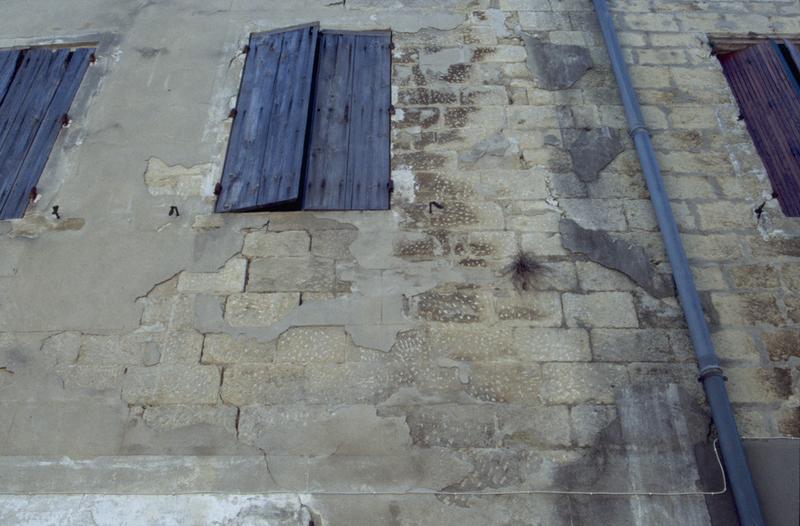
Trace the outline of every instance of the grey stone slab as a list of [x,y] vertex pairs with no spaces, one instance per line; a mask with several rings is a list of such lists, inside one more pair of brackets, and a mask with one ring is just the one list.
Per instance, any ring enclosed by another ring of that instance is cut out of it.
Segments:
[[527,67],[540,86],[549,90],[557,90],[569,88],[583,76],[593,65],[589,51],[581,46],[546,43],[524,32],[519,33],[523,39],[527,53]]
[[572,162],[573,170],[580,180],[584,182],[591,182],[596,181],[601,170],[609,164],[625,149],[617,130],[605,127],[591,129],[564,130],[565,140]]
[[659,298],[672,295],[672,284],[671,279],[658,273],[645,250],[641,247],[612,236],[606,232],[598,230],[591,230],[583,228],[570,219],[562,219],[560,223],[561,240],[564,247],[572,251],[584,254],[593,261],[623,273],[654,296]]

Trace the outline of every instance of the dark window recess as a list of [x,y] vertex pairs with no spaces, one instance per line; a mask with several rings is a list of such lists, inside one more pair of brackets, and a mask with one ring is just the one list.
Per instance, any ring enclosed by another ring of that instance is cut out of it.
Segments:
[[390,172],[391,35],[389,31],[365,32],[321,31],[314,25],[251,35],[216,207],[217,212],[264,210],[368,210],[389,208]]
[[723,69],[740,108],[741,114],[767,171],[775,194],[786,216],[800,217],[800,79],[798,75],[800,55],[795,45],[788,41],[781,42],[767,41],[730,53],[718,56]]
[[0,50],[0,219],[18,218],[22,216],[32,196],[60,129],[63,125],[73,99],[91,59],[94,49],[80,48],[73,50],[65,49],[32,48],[23,50]]

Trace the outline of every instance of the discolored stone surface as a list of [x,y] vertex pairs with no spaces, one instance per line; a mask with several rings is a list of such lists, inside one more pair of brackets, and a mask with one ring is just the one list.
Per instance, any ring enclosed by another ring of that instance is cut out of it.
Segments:
[[550,90],[556,90],[568,88],[574,84],[594,65],[587,49],[576,45],[566,45],[543,42],[533,36],[526,33],[521,33],[527,54],[527,60],[526,65],[538,84],[542,88]]
[[591,260],[623,273],[655,297],[663,297],[672,295],[671,279],[657,272],[649,257],[643,248],[614,237],[603,231],[585,229],[570,219],[562,219],[560,223],[561,242],[567,249],[584,254]]
[[[96,56],[71,110],[74,124],[62,130],[25,219],[0,223],[0,474],[6,492],[39,493],[38,497],[3,496],[0,523],[117,523],[129,516],[151,523],[390,524],[726,524],[735,522],[695,492],[718,490],[720,481],[690,339],[669,276],[671,271],[635,152],[622,132],[628,126],[590,3],[507,0],[425,2],[418,0],[276,3],[211,1],[201,7],[152,2],[133,8],[121,0],[109,0],[98,10],[88,1],[45,6],[43,0],[8,0],[0,23],[7,47],[22,48],[53,38],[102,27]],[[700,34],[798,33],[800,16],[788,2],[760,6],[710,1],[699,9],[679,4],[611,6],[623,49],[726,374],[739,429],[748,436],[798,435],[797,421],[798,222],[783,217],[718,63]],[[294,24],[317,19],[323,28],[392,30],[391,207],[390,211],[214,213],[214,188],[224,164],[248,34]],[[504,270],[521,249],[539,268],[526,290],[518,291]],[[572,248],[561,221],[574,221],[599,246]],[[434,495],[439,491],[545,490],[552,494]],[[82,496],[45,500],[61,492],[126,493],[126,498]],[[141,493],[171,494],[171,506],[146,499]],[[629,491],[662,491],[687,495],[631,497]]]
[[584,182],[595,182],[599,176],[600,171],[610,164],[624,149],[617,130],[606,127],[601,128],[591,129],[568,130],[564,132],[565,139],[572,162],[573,170],[579,179]]

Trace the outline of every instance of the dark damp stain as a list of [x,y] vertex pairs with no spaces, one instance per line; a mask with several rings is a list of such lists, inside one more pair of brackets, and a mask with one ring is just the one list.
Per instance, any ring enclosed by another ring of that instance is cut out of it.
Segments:
[[459,64],[453,64],[448,67],[447,73],[441,76],[441,80],[452,83],[463,83],[468,77],[471,67],[469,64],[457,63]]
[[419,65],[413,65],[412,68],[412,74],[414,83],[421,86],[426,85],[427,81],[423,72]]
[[477,48],[473,51],[471,62],[480,62],[483,58],[496,52],[495,48],[485,47]]
[[460,128],[466,126],[469,114],[477,111],[477,107],[453,107],[446,109],[445,118],[445,126],[452,128]]
[[139,53],[141,57],[146,58],[153,58],[159,55],[166,54],[169,52],[167,48],[139,47],[134,49]]

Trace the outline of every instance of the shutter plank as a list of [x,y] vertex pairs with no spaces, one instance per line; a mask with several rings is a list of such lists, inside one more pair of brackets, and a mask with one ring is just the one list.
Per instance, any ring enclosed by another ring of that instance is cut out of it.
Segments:
[[232,129],[221,182],[222,190],[216,205],[217,212],[269,209],[299,200],[302,171],[302,151],[308,119],[309,99],[311,95],[312,71],[318,31],[318,23],[291,29],[250,35],[250,50],[246,59],[237,105],[237,112]]
[[21,217],[26,209],[31,189],[36,185],[43,171],[62,126],[62,115],[67,114],[90,62],[90,56],[95,50],[91,48],[78,48],[66,57],[68,61],[50,102],[42,118],[27,154],[21,164],[14,183],[2,208],[11,217]]
[[303,158],[308,120],[317,36],[317,27],[313,27],[284,34],[283,50],[279,69],[280,75],[275,84],[285,88],[275,93],[270,124],[271,130],[261,171],[266,182],[259,190],[259,202],[268,202],[276,205],[297,201],[300,195]]
[[18,50],[8,50],[6,51],[0,51],[0,104],[4,98],[4,97],[16,71],[16,66],[20,53]]
[[320,37],[319,65],[309,141],[305,191],[303,208],[324,210],[387,209],[389,205],[389,108],[391,95],[390,80],[390,32],[330,32],[322,31]]
[[21,64],[8,89],[0,110],[0,148],[2,148],[10,131],[10,128],[20,113],[24,111],[26,98],[31,95],[35,88],[35,84],[41,68],[46,68],[49,61],[50,51],[43,49],[32,49],[25,52]]
[[781,52],[773,42],[767,42],[719,57],[724,71],[735,96],[754,144],[763,162],[784,214],[795,217],[800,216],[800,98],[796,90],[796,83]]
[[349,140],[351,105],[350,87],[352,83],[355,36],[348,34],[329,34],[322,31],[320,38],[319,66],[317,75],[316,94],[312,110],[311,129],[308,147],[308,158],[303,209],[332,210],[341,210],[349,208],[347,181],[347,167]]
[[350,209],[362,210],[389,209],[389,194],[388,190],[390,174],[389,159],[389,109],[391,100],[390,75],[390,34],[380,35],[358,35],[354,62],[352,123],[349,136],[350,144],[348,151],[348,183],[350,191]]

